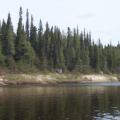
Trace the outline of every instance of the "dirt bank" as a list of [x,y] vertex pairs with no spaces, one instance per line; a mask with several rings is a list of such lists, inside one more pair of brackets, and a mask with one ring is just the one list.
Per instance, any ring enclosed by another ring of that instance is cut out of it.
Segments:
[[115,77],[107,75],[83,75],[83,77],[85,80],[86,81],[87,80],[93,82],[115,82],[119,81],[117,77]]
[[51,84],[66,83],[81,83],[85,82],[83,83],[94,82],[115,82],[119,81],[117,77],[115,77],[107,75],[100,75],[102,74],[96,75],[75,75],[67,74],[69,75],[61,74],[62,75],[58,74],[54,73],[55,74],[50,73],[52,74],[43,75],[45,74],[30,75],[32,74],[9,74],[4,76],[0,76],[0,86],[8,85],[17,84]]

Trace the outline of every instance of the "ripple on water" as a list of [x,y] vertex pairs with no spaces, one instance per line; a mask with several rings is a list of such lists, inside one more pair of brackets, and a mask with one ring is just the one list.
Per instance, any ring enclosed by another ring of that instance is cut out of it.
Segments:
[[[120,120],[120,111],[118,110],[114,110],[114,115],[112,115],[109,113],[98,113],[96,117],[95,115],[93,118],[93,120]],[[113,108],[113,107],[112,106],[112,108]],[[115,107],[114,106],[114,108],[115,108]],[[96,110],[95,109],[95,111],[96,111]]]

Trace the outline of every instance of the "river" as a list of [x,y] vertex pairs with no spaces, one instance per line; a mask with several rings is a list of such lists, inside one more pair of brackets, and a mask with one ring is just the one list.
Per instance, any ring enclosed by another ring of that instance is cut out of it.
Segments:
[[120,82],[116,82],[114,83],[98,83],[76,84],[64,84],[44,86],[34,85],[23,85],[0,87],[0,120],[120,120]]

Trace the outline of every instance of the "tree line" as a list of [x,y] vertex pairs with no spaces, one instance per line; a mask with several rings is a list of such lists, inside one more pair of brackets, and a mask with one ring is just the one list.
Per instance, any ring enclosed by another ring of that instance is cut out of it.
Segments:
[[95,72],[104,71],[104,73],[108,73],[110,72],[115,73],[119,73],[120,71],[120,46],[119,41],[117,46],[113,46],[110,44],[106,45],[108,46],[103,46],[99,38],[98,43],[96,43],[92,40],[91,39],[91,33],[86,32],[84,28],[84,32],[79,32],[79,28],[78,27],[73,30],[72,32],[68,26],[67,33],[61,32],[61,30],[56,26],[50,28],[48,22],[46,23],[45,30],[43,30],[42,20],[40,20],[38,29],[34,24],[33,20],[33,16],[31,16],[31,22],[29,19],[29,13],[27,9],[26,16],[26,20],[25,27],[22,20],[22,13],[23,15],[22,7],[20,7],[19,15],[19,19],[18,23],[17,32],[15,33],[13,29],[10,12],[8,15],[7,21],[6,23],[4,19],[0,25],[0,66],[7,66],[8,69],[21,71],[26,69],[30,69],[34,68],[40,70],[49,70],[51,71],[55,69],[63,69],[64,71],[68,70],[69,71],[78,71],[82,73],[93,71]]

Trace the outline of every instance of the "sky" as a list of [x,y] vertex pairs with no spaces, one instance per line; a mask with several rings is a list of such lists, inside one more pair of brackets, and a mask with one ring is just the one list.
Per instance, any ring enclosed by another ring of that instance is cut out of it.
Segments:
[[19,10],[20,6],[22,7],[23,11],[23,22],[25,25],[26,17],[26,10],[28,9],[30,16],[32,13],[34,20],[34,24],[38,29],[40,19],[42,20],[43,26],[45,30],[45,26],[46,22],[48,22],[50,27],[55,25],[59,27],[61,31],[65,31],[65,33],[67,32],[67,28],[70,27],[71,31],[78,26],[80,32],[84,30],[85,27],[86,32],[91,32],[92,38],[97,44],[98,40],[99,39],[100,39],[102,44],[105,45],[109,44],[111,40],[112,45],[117,45],[120,40],[120,0],[0,0],[0,18],[1,22],[4,18],[6,22],[7,21],[8,13],[10,12],[12,20],[12,23],[14,27],[14,31],[16,32],[16,29],[18,24],[19,14]]

